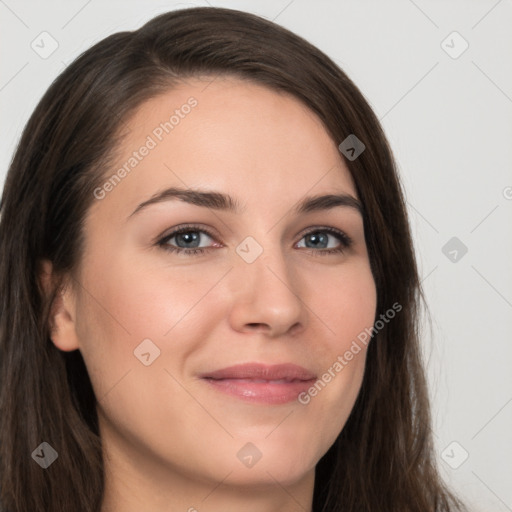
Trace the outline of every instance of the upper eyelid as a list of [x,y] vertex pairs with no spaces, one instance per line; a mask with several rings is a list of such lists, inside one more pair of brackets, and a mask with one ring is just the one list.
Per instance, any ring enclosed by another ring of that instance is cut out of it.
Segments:
[[166,234],[165,233],[157,237],[155,241],[167,240],[179,234],[183,233],[196,231],[201,232],[207,235],[211,238],[217,240],[217,236],[213,230],[198,226],[191,226],[185,225],[180,227],[180,226],[173,228]]

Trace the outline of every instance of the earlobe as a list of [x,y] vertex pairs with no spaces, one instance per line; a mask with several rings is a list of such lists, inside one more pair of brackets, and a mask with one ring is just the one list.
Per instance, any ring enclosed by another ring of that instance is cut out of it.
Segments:
[[[48,328],[50,337],[55,346],[62,351],[72,351],[79,348],[75,319],[75,298],[73,290],[66,277],[66,279],[58,289],[50,311]],[[51,293],[53,276],[52,267],[52,263],[45,259],[41,264],[39,276],[40,283],[43,293],[47,296]]]

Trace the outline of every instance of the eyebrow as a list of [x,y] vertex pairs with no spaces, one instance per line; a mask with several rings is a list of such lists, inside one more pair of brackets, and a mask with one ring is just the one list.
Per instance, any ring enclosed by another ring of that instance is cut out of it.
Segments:
[[[225,211],[238,214],[246,210],[239,201],[227,194],[215,191],[205,191],[194,189],[184,189],[175,187],[171,187],[157,193],[147,200],[138,205],[136,209],[130,214],[129,218],[149,206],[154,204],[177,199],[189,204],[221,211]],[[330,210],[337,207],[347,207],[355,210],[363,217],[363,207],[360,201],[351,195],[343,193],[339,194],[331,194],[311,196],[303,199],[294,207],[292,211],[297,214],[302,214],[312,212]]]

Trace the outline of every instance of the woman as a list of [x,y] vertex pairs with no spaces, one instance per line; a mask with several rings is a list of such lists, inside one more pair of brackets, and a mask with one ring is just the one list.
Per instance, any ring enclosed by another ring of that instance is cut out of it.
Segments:
[[464,511],[463,505],[445,486],[437,472],[430,428],[430,412],[417,328],[421,290],[400,182],[382,128],[359,90],[329,58],[295,34],[254,15],[222,8],[193,8],[160,15],[136,31],[112,34],[83,54],[54,81],[27,124],[7,176],[1,204],[1,416],[1,505],[5,511],[264,511]]

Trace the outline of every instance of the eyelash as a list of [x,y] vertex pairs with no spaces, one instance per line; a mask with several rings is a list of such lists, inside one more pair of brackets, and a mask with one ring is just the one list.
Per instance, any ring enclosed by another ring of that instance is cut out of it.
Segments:
[[[158,240],[156,245],[169,252],[177,254],[183,253],[187,256],[196,256],[205,253],[213,248],[195,248],[189,249],[170,246],[167,242],[174,237],[180,234],[192,232],[197,232],[204,233],[214,240],[216,240],[215,235],[205,228],[193,225],[187,225],[175,230],[171,233]],[[318,227],[303,234],[301,239],[311,234],[326,233],[333,235],[341,242],[341,247],[334,249],[323,249],[317,250],[309,248],[308,251],[316,256],[325,256],[343,252],[352,246],[353,240],[343,232],[331,227]]]

